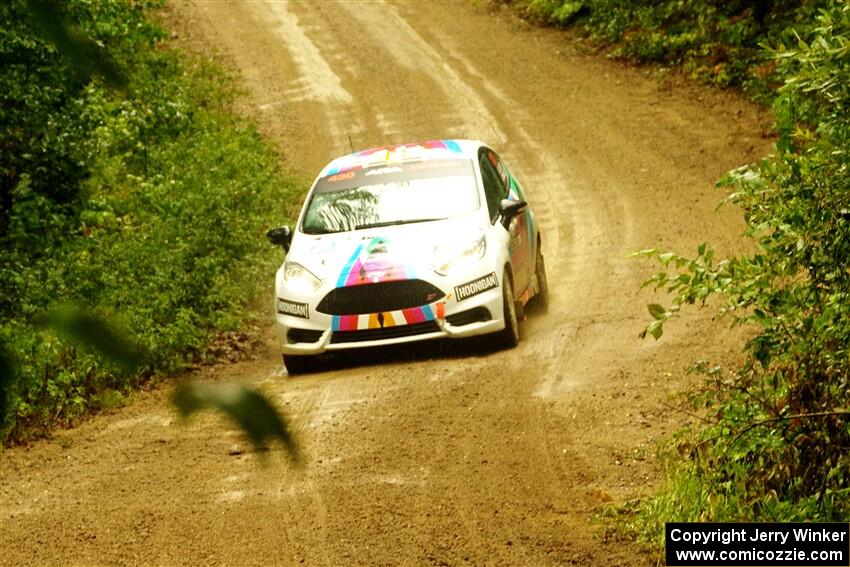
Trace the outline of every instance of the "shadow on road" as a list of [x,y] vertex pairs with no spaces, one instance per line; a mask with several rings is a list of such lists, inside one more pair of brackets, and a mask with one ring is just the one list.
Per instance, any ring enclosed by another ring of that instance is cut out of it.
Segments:
[[[443,339],[394,345],[346,350],[322,354],[317,357],[315,373],[395,363],[413,362],[440,359],[455,359],[473,357],[486,357],[501,351],[493,336],[477,336],[461,339]],[[291,378],[309,378],[311,374],[295,376]]]

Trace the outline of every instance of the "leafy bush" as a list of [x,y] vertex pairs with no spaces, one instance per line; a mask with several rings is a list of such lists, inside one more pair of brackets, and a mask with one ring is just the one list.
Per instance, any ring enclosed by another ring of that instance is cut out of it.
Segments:
[[850,292],[850,28],[850,6],[835,4],[823,11],[807,34],[788,44],[779,44],[773,54],[780,71],[788,77],[775,102],[780,138],[774,155],[755,165],[730,172],[719,184],[732,190],[728,199],[744,209],[749,234],[759,246],[756,254],[717,262],[711,248],[703,244],[693,260],[672,253],[644,252],[676,271],[658,273],[648,282],[673,294],[672,307],[649,306],[655,320],[646,331],[660,337],[665,322],[687,304],[703,304],[711,295],[725,298],[722,310],[737,325],[750,325],[755,331],[745,347],[746,362],[733,373],[700,365],[708,379],[705,387],[690,400],[707,415],[708,424],[679,434],[678,449],[687,460],[676,469],[665,492],[644,505],[644,520],[654,530],[664,521],[773,521],[806,520],[848,521],[850,517]]
[[[0,7],[0,79],[3,85],[0,130],[4,150],[0,159],[0,241],[5,259],[0,267],[0,340],[14,358],[14,377],[6,376],[7,410],[0,417],[0,440],[19,440],[54,424],[71,421],[87,410],[114,403],[115,392],[126,392],[155,373],[175,371],[186,361],[199,358],[216,332],[237,329],[250,315],[244,308],[271,278],[276,260],[263,237],[264,230],[281,219],[288,199],[298,196],[301,188],[280,172],[275,154],[265,146],[254,128],[227,111],[235,93],[232,84],[218,69],[159,47],[163,32],[146,18],[156,3],[71,1],[61,5],[74,33],[92,38],[127,80],[123,91],[108,89],[98,77],[84,76],[39,32],[29,4],[16,0]],[[141,349],[150,354],[142,371],[129,371],[66,343],[38,324],[51,304],[70,302],[120,321],[136,335]]]
[[694,79],[724,87],[741,86],[753,97],[768,100],[783,77],[760,45],[765,42],[773,44],[793,38],[794,31],[805,33],[820,10],[833,4],[835,0],[796,0],[788,2],[777,2],[770,0],[730,1],[700,0],[506,0],[519,7],[526,16],[535,21],[552,25],[575,25],[600,45],[612,47],[611,55],[639,62],[652,62],[683,67]]

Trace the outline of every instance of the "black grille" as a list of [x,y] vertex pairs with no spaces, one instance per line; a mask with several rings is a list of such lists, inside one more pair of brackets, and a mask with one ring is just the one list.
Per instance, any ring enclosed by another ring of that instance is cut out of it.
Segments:
[[350,331],[338,331],[333,333],[331,339],[331,343],[345,343],[366,341],[381,340],[417,335],[440,331],[439,327],[435,321],[425,321],[425,322],[381,328]]
[[487,308],[483,307],[477,307],[472,309],[466,310],[446,317],[447,322],[452,325],[459,326],[471,324],[477,322],[481,322],[488,321],[492,319],[491,315]]
[[323,331],[292,328],[287,331],[287,339],[289,343],[316,343],[321,337]]
[[336,315],[345,315],[364,314],[405,309],[430,304],[444,297],[444,293],[438,288],[427,282],[417,279],[376,283],[337,288],[328,293],[317,306],[317,311],[327,314]]

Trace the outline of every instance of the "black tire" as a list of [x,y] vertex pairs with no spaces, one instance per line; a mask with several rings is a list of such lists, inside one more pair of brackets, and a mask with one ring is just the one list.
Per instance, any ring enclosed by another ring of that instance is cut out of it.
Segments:
[[507,269],[503,272],[502,288],[503,294],[503,316],[505,323],[505,328],[499,332],[499,343],[502,348],[508,349],[516,347],[520,341],[518,317],[518,311],[514,297],[512,277]]
[[311,355],[283,355],[283,361],[288,374],[292,376],[311,373],[315,371],[317,367],[316,357]]
[[549,302],[549,289],[544,260],[541,248],[538,244],[535,266],[535,276],[537,283],[537,292],[532,299],[533,310],[540,313],[544,313],[548,310]]

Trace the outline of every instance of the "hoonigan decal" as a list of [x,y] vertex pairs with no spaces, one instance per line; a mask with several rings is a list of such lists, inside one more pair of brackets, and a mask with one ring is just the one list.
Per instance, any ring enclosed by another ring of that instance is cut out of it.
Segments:
[[277,307],[277,311],[281,314],[304,318],[305,319],[309,319],[309,308],[308,304],[304,303],[289,301],[278,297]]
[[498,287],[499,283],[495,273],[492,273],[472,281],[455,287],[454,290],[457,301],[461,301],[468,298]]
[[396,326],[413,324],[445,318],[445,301],[434,304],[394,311],[355,315],[333,315],[332,326],[332,331],[349,331],[384,328]]

